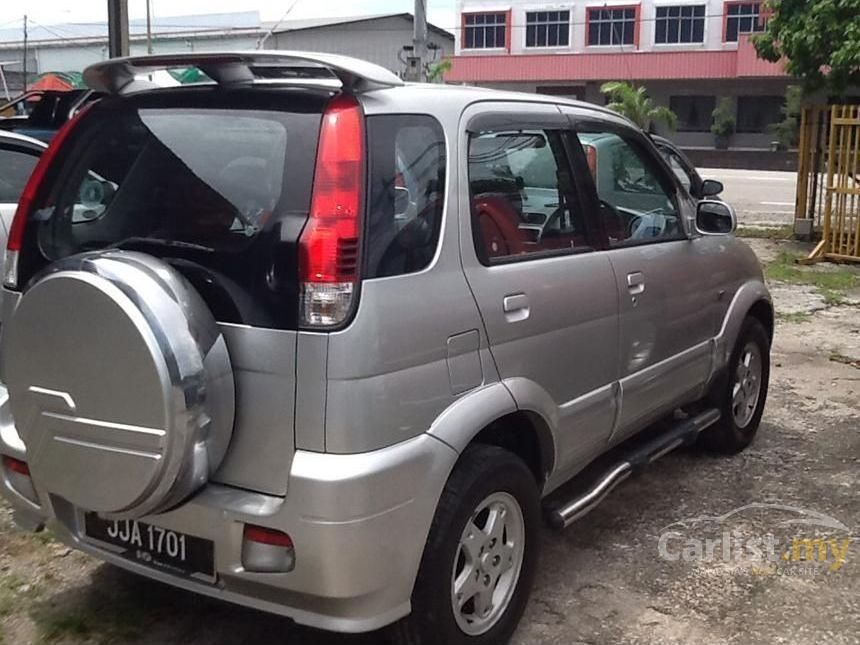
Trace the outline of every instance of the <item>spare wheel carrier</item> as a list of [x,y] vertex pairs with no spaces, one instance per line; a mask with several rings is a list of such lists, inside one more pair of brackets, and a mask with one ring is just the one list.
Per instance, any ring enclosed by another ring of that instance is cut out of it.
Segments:
[[57,262],[27,288],[3,334],[2,366],[16,427],[27,448],[27,459],[38,490],[61,496],[78,507],[116,518],[136,518],[175,506],[203,485],[223,460],[232,434],[235,400],[233,375],[225,341],[217,324],[201,297],[179,273],[162,261],[141,253],[114,250],[77,255]]

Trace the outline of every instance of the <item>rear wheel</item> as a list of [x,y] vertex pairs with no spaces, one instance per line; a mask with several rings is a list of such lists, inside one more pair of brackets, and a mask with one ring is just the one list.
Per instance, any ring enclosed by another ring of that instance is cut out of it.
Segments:
[[769,380],[770,352],[770,341],[762,324],[754,318],[747,318],[744,322],[735,347],[729,361],[725,376],[719,380],[708,397],[708,404],[718,408],[721,413],[721,420],[700,434],[700,442],[706,449],[729,454],[740,452],[751,443],[759,427],[766,400]]
[[444,490],[433,522],[412,598],[412,614],[392,628],[393,641],[398,645],[503,645],[511,638],[524,609],[530,592],[538,556],[540,522],[538,489],[532,474],[522,461],[508,451],[492,446],[473,446],[464,453],[453,472]]

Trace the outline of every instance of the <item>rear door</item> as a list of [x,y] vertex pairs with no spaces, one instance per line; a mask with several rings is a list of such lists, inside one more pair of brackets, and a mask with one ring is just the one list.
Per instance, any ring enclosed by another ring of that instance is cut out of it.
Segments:
[[608,256],[595,251],[599,235],[583,204],[569,165],[569,126],[555,105],[482,103],[472,107],[464,114],[461,136],[460,174],[461,252],[466,275],[480,310],[500,377],[512,392],[520,408],[539,412],[556,431],[556,472],[549,488],[602,451],[614,422],[618,331],[616,286]]
[[[680,190],[653,147],[642,134],[620,123],[589,118],[572,110],[570,115],[580,140],[594,141],[596,149],[596,167],[590,195],[607,234],[609,247],[606,253],[614,270],[619,295],[621,407],[614,442],[632,434],[699,391],[709,373],[711,357],[710,340],[714,333],[718,292],[709,286],[720,278],[710,275],[707,244],[700,239],[687,238],[684,217],[692,212],[693,204]],[[590,164],[583,153],[577,163]]]

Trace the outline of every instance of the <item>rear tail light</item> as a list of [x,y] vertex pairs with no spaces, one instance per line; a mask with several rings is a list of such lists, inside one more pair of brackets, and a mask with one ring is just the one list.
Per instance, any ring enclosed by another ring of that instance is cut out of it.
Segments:
[[44,181],[47,172],[54,162],[58,152],[61,148],[71,132],[84,114],[92,104],[88,104],[62,126],[55,135],[46,150],[42,154],[22,192],[10,230],[7,244],[4,270],[3,283],[7,288],[14,289],[18,288],[18,267],[19,253],[22,247],[27,222],[32,215],[36,205],[36,199]]
[[363,197],[365,147],[363,114],[355,97],[347,94],[339,94],[330,101],[323,116],[319,141],[309,219],[300,237],[299,262],[301,289],[301,324],[310,327],[328,327],[338,325],[346,320],[352,309],[359,279],[360,215]]

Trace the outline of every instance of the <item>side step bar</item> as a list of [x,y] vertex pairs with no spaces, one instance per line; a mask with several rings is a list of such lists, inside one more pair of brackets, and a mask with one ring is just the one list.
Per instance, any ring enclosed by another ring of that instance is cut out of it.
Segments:
[[548,521],[553,528],[560,529],[566,528],[592,510],[607,497],[610,492],[623,481],[658,459],[684,444],[691,445],[701,432],[718,421],[720,417],[720,411],[714,408],[681,422],[670,430],[634,450],[622,461],[609,468],[603,476],[589,489],[583,494],[552,510],[548,515]]

